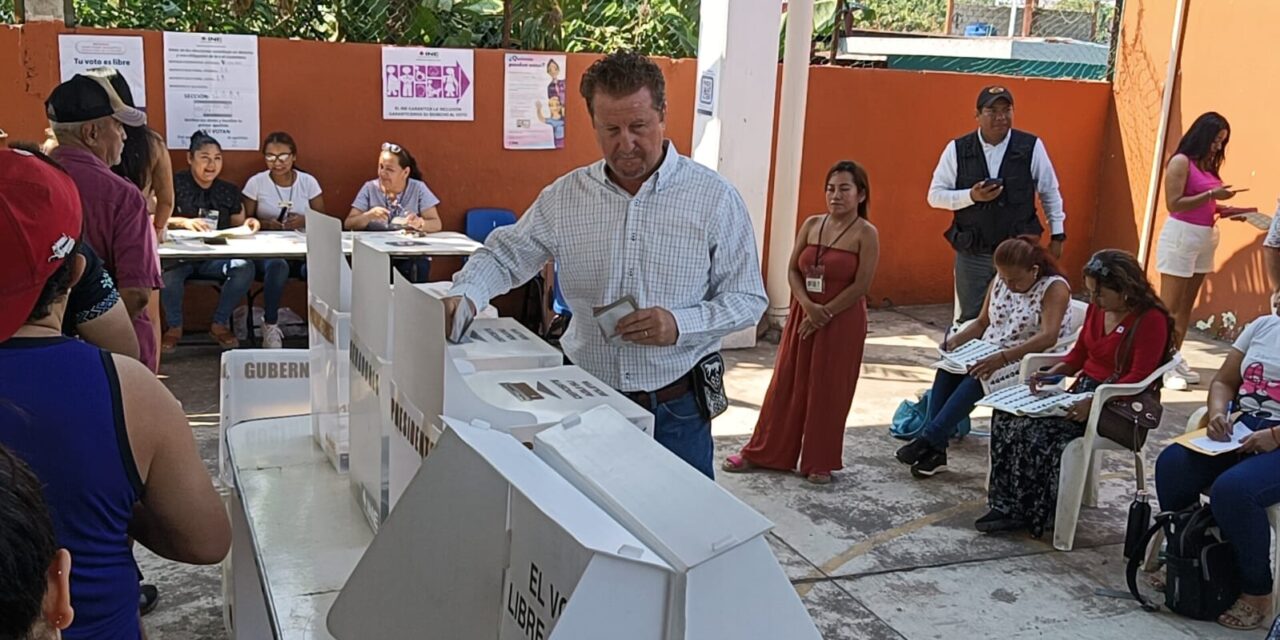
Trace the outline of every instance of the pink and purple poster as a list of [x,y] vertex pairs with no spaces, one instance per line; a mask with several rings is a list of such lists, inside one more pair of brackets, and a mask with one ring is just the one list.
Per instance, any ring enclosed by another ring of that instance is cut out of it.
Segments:
[[473,50],[399,47],[383,47],[381,68],[384,120],[447,120],[474,121],[474,55]]

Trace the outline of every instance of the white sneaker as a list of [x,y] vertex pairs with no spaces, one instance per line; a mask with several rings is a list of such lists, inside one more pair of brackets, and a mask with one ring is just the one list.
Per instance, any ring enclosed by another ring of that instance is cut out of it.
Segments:
[[1174,370],[1166,373],[1163,378],[1165,388],[1175,391],[1185,391],[1190,385],[1199,383],[1200,375],[1190,367],[1184,358]]
[[1163,375],[1163,388],[1175,391],[1185,391],[1188,387],[1188,381],[1184,378],[1178,375],[1176,371],[1170,371]]
[[283,334],[278,325],[272,324],[262,324],[263,335],[262,344],[264,349],[282,349]]
[[1200,381],[1200,377],[1199,373],[1192,369],[1184,358],[1176,368],[1175,371],[1179,377],[1183,378],[1190,384],[1198,384]]

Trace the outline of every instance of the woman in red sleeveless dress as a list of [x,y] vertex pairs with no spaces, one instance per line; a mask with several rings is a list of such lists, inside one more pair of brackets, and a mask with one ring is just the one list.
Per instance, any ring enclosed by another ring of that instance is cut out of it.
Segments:
[[826,182],[827,214],[808,217],[798,235],[791,259],[789,281],[793,299],[776,360],[775,370],[752,438],[739,454],[727,457],[721,468],[731,473],[761,468],[799,472],[814,484],[829,484],[832,472],[841,468],[844,430],[859,374],[867,330],[866,298],[879,258],[878,232],[866,216],[871,196],[866,170],[854,161],[840,161],[829,171]]

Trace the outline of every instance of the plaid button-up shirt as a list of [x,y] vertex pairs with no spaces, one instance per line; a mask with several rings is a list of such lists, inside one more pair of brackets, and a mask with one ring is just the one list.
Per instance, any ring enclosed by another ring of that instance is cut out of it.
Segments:
[[[690,371],[700,359],[719,349],[722,336],[756,324],[767,306],[753,231],[746,206],[733,186],[717,173],[682,156],[669,141],[661,165],[633,197],[608,179],[604,160],[569,172],[544,190],[516,225],[494,230],[483,247],[454,278],[453,295],[464,295],[480,308],[492,298],[529,280],[550,260],[557,262],[561,290],[575,317],[561,343],[570,360],[620,391],[652,391],[666,386]],[[640,308],[661,307],[673,313],[680,333],[676,345],[664,347],[610,343],[593,317],[593,308],[610,304],[630,294]]]

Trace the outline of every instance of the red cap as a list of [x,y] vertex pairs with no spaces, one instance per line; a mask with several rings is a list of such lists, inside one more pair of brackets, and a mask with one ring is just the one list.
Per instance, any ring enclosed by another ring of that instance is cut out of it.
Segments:
[[7,340],[25,323],[47,281],[65,259],[71,256],[81,232],[82,208],[77,188],[69,176],[53,165],[25,151],[0,148],[0,273],[5,274],[0,280],[0,341]]

